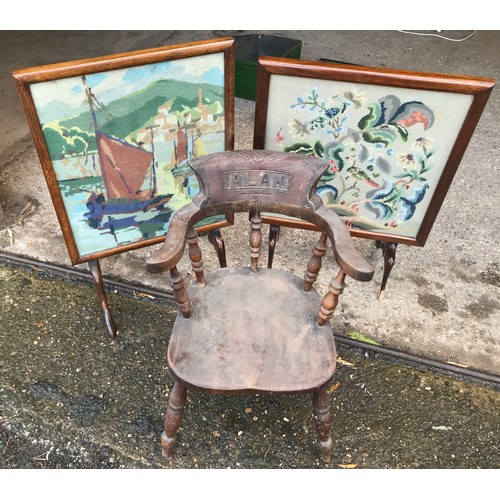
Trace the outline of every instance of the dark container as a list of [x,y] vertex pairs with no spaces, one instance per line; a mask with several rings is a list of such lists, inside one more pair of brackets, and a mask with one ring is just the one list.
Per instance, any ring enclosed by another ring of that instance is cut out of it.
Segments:
[[235,96],[255,101],[256,93],[257,69],[258,56],[267,56],[300,59],[302,45],[302,41],[282,36],[261,34],[259,35],[239,35],[234,37],[235,41]]

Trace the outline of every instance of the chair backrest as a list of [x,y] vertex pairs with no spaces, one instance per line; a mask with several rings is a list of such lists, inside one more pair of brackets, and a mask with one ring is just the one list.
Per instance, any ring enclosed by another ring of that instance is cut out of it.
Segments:
[[315,246],[305,274],[304,290],[308,291],[317,278],[326,249],[327,237],[331,242],[335,259],[340,269],[338,275],[330,283],[329,291],[325,296],[319,313],[318,324],[322,325],[331,318],[343,288],[346,275],[361,281],[369,281],[373,275],[374,269],[355,249],[347,227],[337,214],[324,206],[321,199],[315,192],[317,183],[329,165],[326,161],[290,153],[250,150],[217,153],[190,160],[189,164],[199,180],[200,191],[190,203],[176,212],[170,224],[165,241],[158,251],[147,259],[148,272],[170,271],[170,280],[178,307],[185,318],[190,317],[190,301],[182,278],[176,266],[183,254],[187,242],[194,273],[200,286],[205,283],[200,250],[197,243],[197,234],[193,228],[196,223],[208,217],[233,212],[249,212],[251,228],[249,238],[251,269],[257,271],[262,240],[260,212],[269,212],[296,217],[313,223],[323,232]]

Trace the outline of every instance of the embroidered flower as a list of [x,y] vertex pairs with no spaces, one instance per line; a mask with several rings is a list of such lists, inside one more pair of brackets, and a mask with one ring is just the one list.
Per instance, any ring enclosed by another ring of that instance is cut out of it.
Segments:
[[344,92],[344,97],[354,104],[355,108],[360,108],[365,98],[364,97],[364,93],[359,93],[355,90],[353,91],[348,91]]
[[328,168],[328,172],[332,173],[333,174],[339,172],[339,169],[336,161],[334,160],[328,160],[329,167]]
[[416,159],[414,155],[410,153],[406,153],[408,154],[399,154],[398,157],[398,163],[402,165],[403,165],[404,168],[411,168],[416,166]]
[[333,107],[328,109],[324,112],[326,117],[330,119],[334,118],[338,113],[339,113],[340,109],[336,107]]
[[428,137],[418,137],[415,141],[413,145],[413,149],[421,149],[425,150],[429,148],[433,139]]
[[302,138],[306,135],[310,134],[310,132],[307,127],[307,125],[296,119],[294,119],[293,122],[289,123],[289,130],[295,138]]

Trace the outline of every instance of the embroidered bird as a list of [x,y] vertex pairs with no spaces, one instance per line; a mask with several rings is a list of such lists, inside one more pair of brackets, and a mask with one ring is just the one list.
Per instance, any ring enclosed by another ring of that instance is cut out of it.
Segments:
[[347,170],[351,175],[357,179],[361,180],[365,182],[370,186],[376,188],[380,187],[381,186],[372,179],[362,170],[354,166],[350,166]]

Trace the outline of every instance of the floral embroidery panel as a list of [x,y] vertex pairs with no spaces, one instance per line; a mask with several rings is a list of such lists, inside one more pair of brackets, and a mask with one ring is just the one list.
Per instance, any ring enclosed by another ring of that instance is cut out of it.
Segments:
[[319,183],[317,190],[325,205],[335,210],[351,228],[374,232],[415,238],[421,225],[450,153],[473,100],[471,95],[412,89],[277,75],[271,75],[266,130],[265,149],[278,150],[313,156],[327,160],[330,166]]

